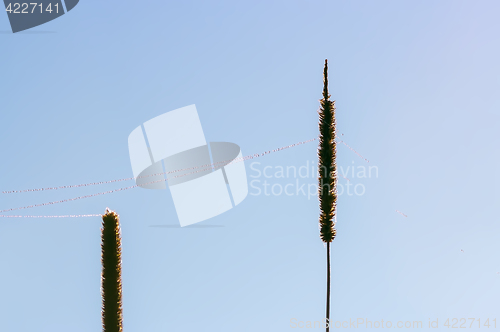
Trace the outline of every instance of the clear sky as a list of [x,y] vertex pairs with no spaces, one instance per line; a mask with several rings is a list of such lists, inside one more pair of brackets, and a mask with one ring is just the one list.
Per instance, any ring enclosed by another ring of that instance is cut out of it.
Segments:
[[[318,101],[321,97],[324,58],[330,63],[330,93],[336,102],[338,128],[343,140],[368,160],[369,164],[341,143],[338,147],[338,162],[353,185],[338,198],[337,236],[332,246],[332,320],[422,321],[424,327],[438,318],[441,329],[447,318],[470,318],[480,323],[496,318],[500,329],[500,267],[499,180],[500,60],[498,1],[466,0],[202,1],[103,2],[82,0],[69,14],[25,32],[12,35],[6,14],[0,14],[0,191],[76,184],[132,177],[127,140],[132,130],[152,117],[195,103],[208,141],[225,141],[239,144],[245,156],[316,137]],[[316,162],[317,141],[246,162],[250,193],[238,207],[200,224],[222,227],[150,227],[179,224],[169,191],[136,189],[60,204],[5,213],[28,215],[99,214],[108,207],[120,214],[122,223],[124,331],[294,331],[292,321],[321,321],[325,310],[326,250],[319,238],[317,197],[307,195],[307,188],[317,182],[309,173]],[[100,217],[49,219],[0,219],[0,331],[85,332],[101,330],[100,259]],[[0,194],[0,210],[75,197],[133,185],[130,181],[98,186],[23,194]],[[309,169],[308,176],[277,177],[279,166]],[[287,185],[292,195],[265,195],[264,180],[277,191]],[[373,165],[371,177],[362,175]]]

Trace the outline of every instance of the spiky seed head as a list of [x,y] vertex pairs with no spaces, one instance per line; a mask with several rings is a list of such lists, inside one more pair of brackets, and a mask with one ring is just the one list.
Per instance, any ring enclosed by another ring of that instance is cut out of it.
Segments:
[[336,167],[335,118],[335,102],[330,101],[330,96],[328,92],[328,67],[327,60],[325,60],[323,76],[324,85],[323,90],[323,97],[320,101],[319,120],[319,133],[320,131],[318,154],[319,187],[320,215],[319,221],[320,229],[320,238],[325,242],[332,242],[336,235],[335,225],[337,194],[337,171]]

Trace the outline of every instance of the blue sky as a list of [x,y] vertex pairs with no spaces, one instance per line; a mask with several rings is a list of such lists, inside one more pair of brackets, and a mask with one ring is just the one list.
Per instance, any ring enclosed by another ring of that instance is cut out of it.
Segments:
[[[227,141],[239,144],[244,156],[317,137],[317,111],[321,97],[323,60],[328,57],[330,68],[330,93],[336,102],[338,128],[343,140],[371,162],[367,163],[343,145],[338,146],[339,167],[378,167],[378,177],[349,179],[364,188],[364,195],[341,195],[338,202],[337,237],[332,246],[332,314],[334,322],[360,318],[375,321],[427,321],[439,319],[440,329],[447,318],[497,319],[499,329],[500,264],[498,172],[500,59],[498,11],[500,6],[496,1],[246,1],[201,1],[130,3],[105,3],[83,0],[68,15],[23,33],[11,34],[7,14],[0,15],[1,191],[85,183],[132,177],[126,138],[134,128],[157,115],[195,103],[208,141]],[[325,248],[319,238],[317,199],[303,195],[256,195],[251,187],[249,196],[235,208],[202,224],[224,226],[209,228],[174,228],[150,226],[179,223],[169,191],[135,189],[62,204],[10,212],[23,215],[97,214],[109,207],[121,215],[123,239],[123,281],[124,329],[130,331],[293,331],[290,320],[311,321],[323,319],[326,283]],[[0,219],[0,331],[100,331],[100,218]],[[307,166],[317,162],[315,142],[256,159],[259,164],[246,163],[248,179],[283,187],[290,183],[315,184],[314,177],[260,178],[254,169]],[[84,188],[0,196],[0,210],[80,196],[133,185],[129,182]]]

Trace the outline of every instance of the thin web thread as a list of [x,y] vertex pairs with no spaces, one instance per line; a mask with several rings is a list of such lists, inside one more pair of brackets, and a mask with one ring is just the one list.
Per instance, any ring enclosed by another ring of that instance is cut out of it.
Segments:
[[[126,187],[88,195],[67,199],[56,201],[37,204],[27,206],[1,210],[0,213],[10,212],[12,211],[28,209],[38,207],[46,206],[63,203],[104,195],[127,190],[139,187],[139,185],[134,185],[132,186]],[[310,140],[302,142],[297,143],[276,149],[267,151],[259,154],[250,155],[244,157],[226,161],[226,162],[230,161],[229,165],[232,164],[256,158],[261,157],[272,152],[277,152],[285,149],[304,144],[311,141],[318,140],[315,138]],[[212,164],[205,165],[211,167],[206,168],[192,172],[179,175],[160,180],[149,182],[140,185],[145,185],[163,182],[176,178],[178,178],[212,169]],[[166,174],[164,173],[158,173],[161,174]]]
[[395,210],[395,211],[405,217],[407,217],[407,215],[398,210]]
[[[231,164],[235,162],[243,161],[256,158],[261,157],[267,154],[280,151],[286,149],[304,144],[317,140],[317,138],[312,139],[286,146],[260,153],[239,158],[231,159],[210,164],[203,165],[187,168],[175,170],[167,172],[158,173],[142,176],[136,177],[139,179],[153,176],[173,174],[178,172],[191,170],[203,167],[210,167],[210,169],[217,166],[221,164]],[[82,184],[61,186],[57,187],[52,187],[29,189],[22,190],[2,191],[2,194],[24,193],[63,189],[76,188],[97,185],[113,183],[118,182],[129,181],[137,178],[132,177],[127,178],[118,179],[107,181],[95,182]]]
[[[308,140],[264,152],[230,160],[223,161],[215,163],[183,169],[144,176],[145,177],[163,174],[170,174],[181,171],[196,169],[196,168],[210,166],[209,168],[206,168],[192,172],[179,175],[164,179],[143,184],[144,185],[168,181],[168,180],[185,176],[212,169],[215,164],[228,163],[228,165],[236,163],[261,157],[270,153],[276,152],[317,140],[319,138],[314,138],[309,140]],[[139,187],[138,185],[135,185],[104,192],[93,194],[57,201],[31,205],[22,207],[1,210],[0,213],[2,213],[45,206],[74,201],[87,198],[94,197],[127,190]],[[6,193],[36,191],[71,188],[123,181],[132,180],[135,178],[122,179],[76,185],[37,189],[31,189],[18,191],[2,192]],[[0,215],[0,218],[42,218],[87,217],[102,216],[97,214],[89,214],[85,215],[76,215],[54,216],[18,216]],[[343,143],[359,156],[369,163],[369,161],[362,156],[344,142],[339,140],[339,141]],[[339,175],[350,181],[342,175],[336,172]]]
[[348,144],[341,140],[339,140],[339,142],[344,144],[347,147],[361,158],[367,162],[369,163],[369,160],[365,158],[359,153],[351,147]]
[[87,214],[83,215],[47,215],[43,216],[31,215],[24,215],[26,216],[18,215],[0,215],[0,218],[72,218],[91,217],[100,217],[103,215],[99,214]]

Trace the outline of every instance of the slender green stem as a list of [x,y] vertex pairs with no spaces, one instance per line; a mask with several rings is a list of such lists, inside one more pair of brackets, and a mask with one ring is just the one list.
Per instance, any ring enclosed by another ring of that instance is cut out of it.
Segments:
[[330,268],[331,270],[330,263],[330,242],[326,242],[327,248],[327,289],[326,310],[326,332],[329,332],[330,328],[329,326],[330,322],[330,293],[331,273]]

